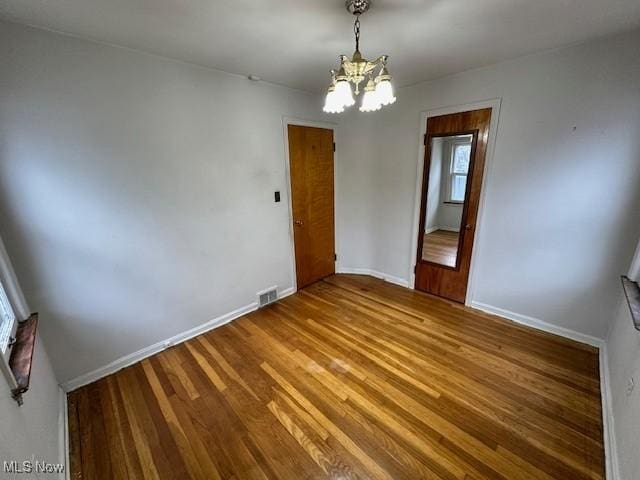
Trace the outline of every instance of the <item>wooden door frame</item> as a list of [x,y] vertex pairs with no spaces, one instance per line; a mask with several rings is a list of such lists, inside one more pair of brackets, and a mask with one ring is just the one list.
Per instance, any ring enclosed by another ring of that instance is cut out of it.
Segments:
[[482,185],[479,202],[478,213],[475,225],[475,237],[472,252],[465,305],[469,306],[473,302],[477,285],[476,270],[479,253],[483,244],[482,228],[484,223],[486,193],[492,180],[492,171],[493,159],[501,106],[501,97],[487,100],[458,105],[448,106],[421,112],[418,142],[419,146],[416,171],[416,182],[410,252],[411,254],[408,275],[410,288],[415,288],[415,275],[414,268],[417,263],[418,237],[421,222],[420,217],[422,202],[422,194],[424,174],[424,163],[426,147],[424,143],[424,136],[426,135],[428,118],[488,108],[492,109]]
[[[285,159],[285,180],[287,197],[289,232],[290,251],[292,288],[293,292],[298,292],[297,281],[295,250],[295,242],[293,226],[293,210],[291,184],[290,157],[289,147],[288,128],[289,125],[320,128],[325,129],[332,130],[334,143],[337,143],[337,124],[327,122],[308,120],[295,117],[282,116]],[[334,241],[336,253],[340,251],[338,242],[339,236],[338,231],[337,210],[338,188],[336,179],[337,171],[336,165],[337,153],[338,152],[334,151]],[[335,271],[338,272],[338,261],[335,261]]]

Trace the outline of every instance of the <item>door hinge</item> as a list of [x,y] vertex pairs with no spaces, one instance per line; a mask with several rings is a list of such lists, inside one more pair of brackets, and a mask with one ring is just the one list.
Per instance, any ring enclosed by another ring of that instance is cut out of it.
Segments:
[[427,138],[428,138],[426,133],[425,132],[423,139],[423,145],[425,145],[426,147],[427,143]]
[[333,152],[336,152],[336,144],[337,143],[333,142]]
[[414,268],[413,271],[415,275],[417,272],[417,265],[414,265]]
[[334,261],[337,261],[337,253],[334,253]]

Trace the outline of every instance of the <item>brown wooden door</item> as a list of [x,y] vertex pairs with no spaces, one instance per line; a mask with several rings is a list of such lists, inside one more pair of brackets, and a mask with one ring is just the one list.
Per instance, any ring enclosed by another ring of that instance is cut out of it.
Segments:
[[293,220],[297,285],[299,289],[330,275],[335,273],[335,242],[334,199],[333,130],[312,127],[288,125],[288,133]]
[[491,109],[478,110],[428,118],[425,139],[425,159],[416,268],[415,288],[462,303],[465,301],[484,168],[491,114]]

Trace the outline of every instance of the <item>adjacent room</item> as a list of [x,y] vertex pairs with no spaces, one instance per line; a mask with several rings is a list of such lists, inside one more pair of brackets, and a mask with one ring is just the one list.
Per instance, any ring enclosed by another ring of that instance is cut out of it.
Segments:
[[636,0],[308,0],[302,1],[0,0],[0,479],[139,479],[640,480],[640,3]]

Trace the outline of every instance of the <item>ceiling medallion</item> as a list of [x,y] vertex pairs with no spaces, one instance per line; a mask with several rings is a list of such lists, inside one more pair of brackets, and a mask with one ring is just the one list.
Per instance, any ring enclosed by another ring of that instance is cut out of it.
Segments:
[[[331,70],[332,82],[328,89],[325,104],[323,110],[329,113],[342,113],[345,108],[355,104],[354,94],[359,96],[361,83],[366,80],[364,91],[359,111],[367,112],[379,110],[382,106],[391,104],[396,101],[391,83],[391,77],[387,69],[388,55],[382,55],[372,62],[363,58],[359,50],[360,32],[360,15],[369,10],[372,0],[346,0],[346,9],[357,17],[354,24],[355,44],[355,51],[351,59],[344,55],[339,56],[341,63],[339,71]],[[351,82],[356,87],[352,92]]]

